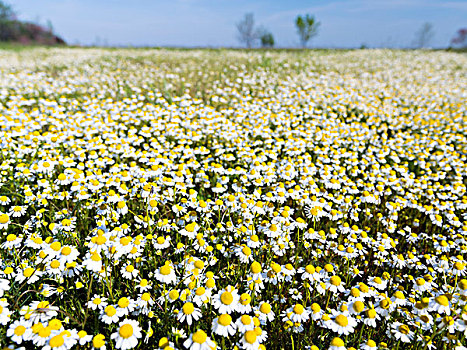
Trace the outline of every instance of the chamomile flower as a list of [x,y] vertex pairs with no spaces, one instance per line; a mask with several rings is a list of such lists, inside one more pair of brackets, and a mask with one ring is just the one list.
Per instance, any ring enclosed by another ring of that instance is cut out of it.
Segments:
[[0,230],[2,229],[6,230],[7,229],[10,222],[10,216],[8,214],[0,212]]
[[166,284],[172,284],[176,283],[177,279],[174,269],[174,268],[170,262],[166,262],[163,266],[158,269],[154,274],[154,277],[159,281]]
[[83,346],[84,345],[90,342],[93,338],[93,336],[92,335],[88,335],[86,331],[82,330],[77,333],[78,337],[78,341],[79,345]]
[[326,282],[326,287],[329,291],[333,293],[340,292],[344,292],[345,290],[345,288],[340,277],[335,275],[328,278],[328,280]]
[[231,286],[229,286],[224,289],[220,291],[212,297],[212,302],[213,306],[217,309],[219,313],[223,314],[224,312],[229,314],[236,311],[238,303],[240,298],[236,289]]
[[193,320],[196,321],[201,318],[202,314],[199,309],[194,306],[192,302],[186,302],[182,307],[177,316],[177,317],[180,322],[184,322],[186,320],[187,325],[191,325],[193,322]]
[[133,265],[128,263],[120,269],[121,274],[124,278],[132,280],[138,276],[139,272],[140,271],[133,266]]
[[111,339],[115,340],[115,348],[125,350],[135,348],[138,344],[138,339],[142,337],[141,328],[138,322],[134,320],[126,319],[119,323],[118,327],[116,332],[111,334]]
[[297,322],[302,323],[306,322],[309,318],[310,314],[310,311],[306,309],[303,305],[299,304],[295,304],[294,306],[287,309],[286,310],[283,315],[285,315],[284,320],[290,319],[289,320],[295,323]]
[[328,349],[329,350],[346,350],[345,344],[343,340],[342,339],[338,337],[334,337],[331,341],[330,345]]
[[435,297],[430,301],[429,306],[430,311],[434,311],[440,314],[442,314],[451,315],[450,302],[446,295],[439,295]]
[[1,248],[6,249],[20,248],[23,238],[22,240],[22,237],[18,237],[14,234],[8,234],[5,242],[1,244]]
[[10,338],[14,343],[20,344],[24,341],[25,341],[29,340],[32,334],[32,331],[27,324],[26,324],[20,320],[17,320],[12,323],[9,327],[6,333],[6,336]]
[[236,332],[236,328],[237,328],[236,324],[232,321],[232,317],[228,314],[222,314],[214,319],[212,323],[212,326],[213,332],[219,335],[226,337],[233,336]]
[[258,316],[261,321],[265,322],[269,321],[270,322],[274,320],[275,316],[270,303],[269,303],[265,301],[263,302],[262,302],[257,310],[257,312]]
[[121,317],[130,313],[133,312],[136,307],[136,302],[131,298],[125,297],[121,297],[118,301],[116,306],[117,308],[117,314]]
[[394,322],[391,326],[391,331],[390,329],[391,334],[395,337],[396,340],[399,340],[405,343],[407,343],[411,342],[414,336],[413,332],[412,332],[408,326],[402,323],[398,322]]
[[203,330],[199,330],[189,336],[187,340],[183,343],[184,347],[190,350],[211,350],[216,348],[216,347],[215,343],[211,340]]
[[90,300],[87,304],[87,307],[93,310],[97,310],[97,309],[101,310],[105,308],[107,306],[107,302],[105,301],[108,299],[97,294],[93,295]]
[[118,322],[120,316],[119,315],[115,306],[111,305],[108,305],[102,310],[101,315],[101,319],[104,323],[109,324],[115,323]]
[[364,343],[361,344],[360,347],[361,350],[377,350],[378,348],[378,347],[375,341],[370,339]]
[[87,270],[95,272],[100,272],[103,268],[103,264],[101,255],[95,251],[87,255],[84,261],[83,260],[83,265]]
[[240,339],[240,346],[244,349],[249,350],[258,349],[260,344],[256,333],[254,330],[248,330],[250,331],[246,331]]
[[345,313],[338,313],[333,320],[333,323],[331,323],[331,328],[332,330],[340,335],[342,334],[347,335],[354,332],[354,330],[357,325],[357,321],[351,316]]

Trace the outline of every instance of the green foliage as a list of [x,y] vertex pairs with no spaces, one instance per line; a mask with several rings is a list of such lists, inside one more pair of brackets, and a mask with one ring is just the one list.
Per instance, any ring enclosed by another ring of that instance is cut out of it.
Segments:
[[261,45],[261,46],[265,48],[269,48],[273,47],[275,43],[274,38],[272,33],[268,32],[263,32],[260,37]]
[[315,36],[318,34],[318,29],[321,23],[317,21],[314,16],[308,14],[305,15],[298,15],[296,18],[295,23],[299,37],[301,45],[304,49],[306,47],[308,42]]
[[12,7],[1,0],[0,1],[0,21],[2,21],[13,20],[15,17],[15,13]]
[[47,45],[60,44],[64,44],[64,40],[53,34],[52,25],[49,20],[48,28],[44,28],[43,26],[29,22],[24,22],[16,19],[16,15],[12,7],[1,0],[0,1],[0,42],[8,42],[26,44],[42,44]]

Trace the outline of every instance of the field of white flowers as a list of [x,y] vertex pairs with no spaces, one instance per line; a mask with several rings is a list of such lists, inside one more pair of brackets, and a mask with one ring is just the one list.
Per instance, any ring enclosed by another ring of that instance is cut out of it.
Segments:
[[70,349],[333,349],[466,349],[467,317],[467,55],[447,52],[359,51],[269,51],[102,49],[46,49],[0,50],[0,344],[11,349],[65,350]]

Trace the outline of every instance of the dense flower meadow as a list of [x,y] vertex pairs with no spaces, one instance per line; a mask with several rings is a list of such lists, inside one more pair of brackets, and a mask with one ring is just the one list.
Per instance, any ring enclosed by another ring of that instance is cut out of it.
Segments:
[[467,56],[458,53],[381,51],[309,52],[54,49],[3,51],[0,57],[0,343],[9,349],[65,350],[70,349],[333,349],[466,349],[467,321]]

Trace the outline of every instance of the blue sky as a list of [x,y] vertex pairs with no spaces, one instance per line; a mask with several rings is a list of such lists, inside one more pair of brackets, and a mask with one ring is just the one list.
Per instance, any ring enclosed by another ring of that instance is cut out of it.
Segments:
[[235,24],[248,12],[254,12],[256,24],[264,26],[272,32],[279,47],[293,47],[298,45],[298,39],[294,25],[296,14],[313,13],[321,23],[319,34],[312,40],[311,47],[358,47],[362,44],[372,47],[384,46],[407,47],[413,40],[415,32],[426,22],[431,22],[434,26],[435,35],[431,47],[445,47],[460,27],[467,27],[467,0],[286,0],[168,0],[164,1],[154,0],[9,0],[21,19],[37,21],[44,24],[50,19],[56,32],[62,36],[68,43],[88,45],[97,43],[110,45],[159,46],[241,46],[236,37]]

